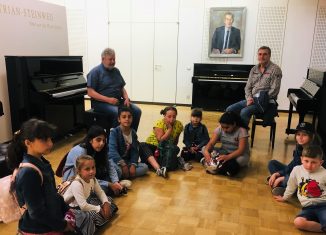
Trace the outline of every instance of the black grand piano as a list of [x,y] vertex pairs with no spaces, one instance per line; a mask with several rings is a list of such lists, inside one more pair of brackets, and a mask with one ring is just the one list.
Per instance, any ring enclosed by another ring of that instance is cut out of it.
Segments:
[[244,89],[251,69],[254,65],[226,64],[210,64],[194,63],[194,71],[192,79],[193,86],[192,101],[192,108],[197,107],[212,111],[224,111],[228,106],[241,100],[245,99],[245,94]]
[[326,74],[325,72],[315,68],[309,68],[307,72],[307,77],[299,89],[294,89],[292,88],[288,89],[287,96],[290,102],[289,110],[288,121],[286,132],[286,134],[294,134],[296,129],[291,129],[291,122],[293,110],[294,106],[299,115],[299,123],[304,121],[304,118],[307,113],[312,113],[313,117],[313,125],[315,126],[316,119],[321,108],[321,88],[326,86]]
[[81,56],[5,56],[7,75],[8,89],[10,105],[12,130],[14,132],[18,130],[23,122],[33,117],[39,118],[47,121],[57,126],[57,131],[58,137],[66,135],[78,129],[82,126],[84,109],[84,96],[86,93],[86,80],[83,75],[83,65]]

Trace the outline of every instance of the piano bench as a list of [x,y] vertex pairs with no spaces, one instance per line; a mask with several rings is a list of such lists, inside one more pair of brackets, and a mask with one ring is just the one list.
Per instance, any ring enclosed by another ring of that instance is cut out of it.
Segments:
[[251,147],[253,147],[254,140],[256,127],[258,125],[266,127],[266,126],[270,126],[270,141],[272,144],[272,149],[274,149],[275,136],[276,132],[276,126],[275,117],[272,122],[268,123],[263,122],[263,114],[256,114],[251,118],[253,118],[252,122],[251,135]]
[[112,127],[112,119],[109,115],[104,113],[96,112],[92,109],[90,109],[84,112],[84,123],[88,129],[90,127],[93,125],[97,125],[102,127],[108,132]]

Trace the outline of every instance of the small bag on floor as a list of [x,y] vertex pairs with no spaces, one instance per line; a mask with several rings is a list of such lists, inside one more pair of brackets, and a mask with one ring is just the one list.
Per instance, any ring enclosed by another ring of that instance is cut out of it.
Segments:
[[159,153],[158,162],[162,167],[166,167],[168,171],[172,171],[177,169],[178,167],[178,163],[177,154],[178,154],[180,150],[178,146],[174,145],[172,141],[163,141],[159,143],[158,147]]

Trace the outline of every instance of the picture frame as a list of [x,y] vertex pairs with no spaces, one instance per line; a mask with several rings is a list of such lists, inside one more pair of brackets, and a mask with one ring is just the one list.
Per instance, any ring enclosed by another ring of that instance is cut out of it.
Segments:
[[221,57],[243,57],[244,49],[245,22],[246,20],[246,7],[215,7],[210,9],[209,39],[208,51],[208,55],[210,58]]

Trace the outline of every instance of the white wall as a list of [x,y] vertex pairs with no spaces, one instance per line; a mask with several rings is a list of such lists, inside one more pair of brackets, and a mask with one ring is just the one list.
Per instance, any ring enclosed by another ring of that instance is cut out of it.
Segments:
[[[177,87],[175,103],[191,104],[192,90],[191,78],[193,73],[193,63],[257,64],[256,52],[259,47],[265,45],[270,46],[272,50],[271,60],[279,65],[283,71],[283,76],[279,100],[279,109],[288,110],[289,101],[286,95],[288,88],[299,88],[302,83],[307,71],[307,67],[311,65],[326,66],[326,43],[324,39],[326,34],[323,29],[326,23],[325,5],[326,0],[222,0],[180,0],[178,5],[179,17],[177,76]],[[208,58],[209,38],[209,13],[211,7],[246,7],[246,21],[244,39],[244,53],[242,58]],[[141,64],[138,60],[147,60],[145,68],[154,59],[143,58],[141,52],[144,48],[131,49],[130,42],[133,38],[131,34],[125,33],[130,31],[129,25],[125,28],[119,27],[109,29],[109,35],[114,33],[114,38],[121,36],[121,41],[116,40],[112,43],[119,51],[123,51],[122,58],[118,65],[124,68],[123,72],[131,84],[130,91],[137,90],[137,86],[141,86],[137,79],[132,77],[133,63],[137,60]],[[138,9],[143,9],[143,14],[137,15],[137,21],[147,22],[157,13],[147,9],[152,9],[151,3],[156,4],[161,1],[129,0],[109,0],[109,11],[121,24],[134,21],[131,16],[133,12],[142,12]],[[140,55],[133,55],[125,51],[137,51]],[[146,71],[147,77],[151,75],[152,71]],[[153,45],[147,42],[142,46]],[[317,33],[315,26],[319,28]],[[119,62],[119,53],[117,57]]]
[[[166,17],[165,13],[178,15],[178,25],[176,87],[175,103],[191,104],[193,63],[202,63],[255,64],[257,60],[256,55],[257,47],[268,44],[272,49],[272,60],[280,65],[283,71],[283,79],[278,101],[280,110],[288,110],[289,101],[286,96],[288,88],[299,88],[309,66],[326,67],[326,33],[324,29],[326,24],[326,0],[179,0],[179,4],[174,4],[173,1],[153,0],[99,0],[95,2],[90,0],[42,0],[68,7],[66,15],[63,7],[31,0],[20,1],[16,0],[0,0],[0,6],[17,6],[31,10],[38,9],[49,12],[55,16],[52,24],[60,26],[49,28],[35,25],[42,25],[43,21],[11,14],[5,14],[0,10],[0,27],[2,34],[0,49],[0,97],[4,105],[6,115],[0,118],[0,142],[8,140],[10,136],[10,127],[9,108],[3,54],[38,55],[61,55],[69,53],[71,55],[82,55],[84,59],[84,70],[85,74],[96,65],[100,63],[100,53],[106,46],[113,46],[117,53],[117,65],[120,69],[127,83],[127,89],[131,95],[139,90],[139,86],[144,86],[140,79],[141,73],[133,79],[132,75],[139,66],[143,66],[146,79],[150,78],[154,79],[154,62],[153,53],[144,53],[143,47],[155,45],[147,40],[153,39],[153,34],[149,37],[144,32],[144,43],[138,42],[143,38],[135,37],[135,30],[142,30],[140,26],[146,29],[145,23],[151,24],[153,18],[161,12],[165,12],[161,17]],[[244,40],[244,54],[242,58],[209,58],[207,53],[209,41],[209,11],[210,7],[246,7],[246,22]],[[153,87],[153,82],[148,82],[149,87]],[[168,9],[160,9],[160,7],[168,6]],[[140,44],[141,48],[132,48]],[[31,22],[40,23],[32,26]],[[11,27],[16,24],[20,27]],[[145,69],[152,68],[151,72]],[[67,40],[67,27],[69,37]],[[113,21],[109,22],[109,16]]]
[[[64,7],[42,2],[31,0],[17,1],[19,0],[0,0],[0,30],[1,34],[0,53],[0,99],[4,105],[4,116],[0,117],[0,142],[8,141],[12,138],[11,130],[10,111],[7,86],[7,81],[4,55],[68,55],[68,43],[66,21],[66,13]],[[43,19],[40,15],[44,15]]]
[[307,0],[289,0],[286,25],[284,40],[282,63],[282,69],[283,75],[282,84],[278,99],[281,109],[288,110],[289,105],[289,101],[287,97],[287,92],[288,88],[299,88],[302,84],[306,75],[310,63],[314,34],[315,20],[317,8],[318,0],[309,0],[309,4]]

